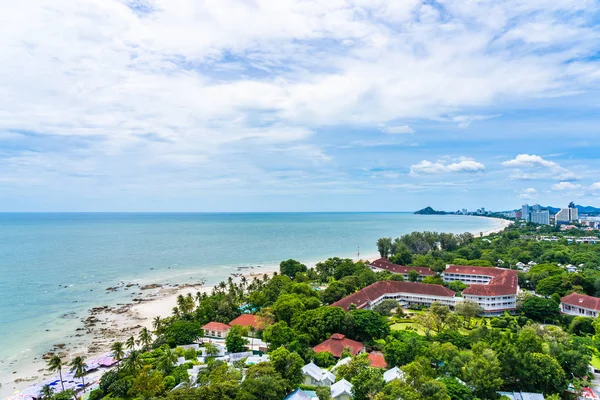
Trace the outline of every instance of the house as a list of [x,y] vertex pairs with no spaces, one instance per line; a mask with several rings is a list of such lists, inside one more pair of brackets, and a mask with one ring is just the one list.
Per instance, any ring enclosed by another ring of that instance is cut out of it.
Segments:
[[525,266],[527,264],[521,263],[523,262],[519,262],[515,265],[517,269],[522,270]]
[[362,343],[346,338],[344,334],[334,333],[329,339],[314,347],[313,350],[317,353],[326,352],[330,352],[335,358],[340,358],[345,349],[348,349],[350,353],[354,356],[364,351],[364,346]]
[[340,366],[348,364],[353,359],[350,357],[346,357],[341,359],[329,370],[333,373],[336,374],[336,372],[335,372]]
[[394,379],[398,379],[404,381],[404,372],[397,367],[395,367],[391,369],[385,372],[384,371],[383,377],[385,382],[388,383]]
[[231,321],[230,321],[229,325],[232,326],[238,325],[244,327],[250,328],[251,326],[255,330],[262,330],[268,325],[268,321],[266,319],[253,314],[243,314],[238,317]]
[[202,327],[204,331],[204,336],[207,337],[222,338],[226,338],[231,328],[231,326],[227,324],[219,322],[210,322]]
[[369,263],[372,270],[376,272],[385,270],[397,274],[401,274],[405,280],[409,280],[409,275],[408,275],[410,271],[416,271],[418,274],[418,280],[420,281],[424,278],[428,276],[434,276],[437,274],[428,267],[403,266],[395,264],[389,261],[385,258],[380,258],[376,260]]
[[315,391],[305,390],[298,388],[283,399],[286,400],[318,400],[318,398]]
[[543,394],[539,393],[519,392],[496,392],[501,396],[505,396],[512,400],[543,400],[545,399]]
[[569,273],[573,273],[577,272],[577,267],[571,264],[569,264],[565,266],[565,268]]
[[302,367],[302,373],[304,377],[304,384],[314,386],[330,386],[335,382],[336,378],[334,374],[327,370],[323,370],[311,361],[310,363]]
[[370,366],[374,368],[384,368],[384,369],[388,367],[387,363],[384,358],[383,354],[379,352],[373,352],[368,354],[368,358],[370,362]]
[[560,310],[564,314],[579,316],[583,316],[592,318],[596,318],[600,310],[600,298],[575,293],[573,293],[561,298]]
[[332,400],[349,400],[353,398],[352,393],[352,384],[346,380],[342,379],[331,386],[331,396],[330,396]]

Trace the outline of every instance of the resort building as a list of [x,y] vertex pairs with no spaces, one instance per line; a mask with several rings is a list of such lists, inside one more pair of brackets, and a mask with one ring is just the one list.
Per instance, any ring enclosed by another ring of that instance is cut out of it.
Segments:
[[405,280],[409,279],[408,273],[412,270],[416,271],[419,275],[418,280],[421,281],[424,277],[436,275],[434,271],[427,267],[423,267],[405,266],[398,265],[391,262],[385,258],[380,258],[369,263],[372,270],[376,272],[383,271],[385,270],[397,274],[401,274]]
[[595,319],[600,311],[600,298],[574,293],[573,293],[562,298],[561,299],[560,309],[562,313],[570,315],[590,317]]
[[378,281],[332,304],[332,306],[340,307],[347,311],[354,307],[358,309],[370,309],[381,302],[388,299],[396,300],[401,306],[418,305],[430,305],[435,301],[448,306],[454,306],[456,301],[455,292],[441,285],[410,282],[394,281]]
[[332,400],[349,400],[353,398],[352,391],[352,384],[346,380],[342,379],[331,386],[331,394],[330,396]]
[[430,305],[434,302],[453,307],[460,301],[467,299],[477,302],[484,310],[484,315],[489,316],[501,314],[505,311],[511,311],[516,309],[516,299],[519,288],[518,283],[517,271],[498,268],[470,266],[448,266],[443,275],[444,282],[460,281],[470,286],[462,292],[462,297],[456,297],[454,292],[441,285],[394,281],[380,281],[366,287],[332,304],[342,308],[347,311],[352,308],[363,309],[370,309],[384,300],[391,299],[395,300],[403,307],[414,305]]
[[336,376],[332,372],[322,369],[312,362],[302,367],[302,372],[304,379],[303,384],[313,386],[330,386],[336,382]]
[[205,337],[222,338],[226,338],[231,328],[231,326],[227,324],[219,322],[210,322],[203,326],[204,334]]
[[516,299],[519,288],[518,283],[518,272],[513,270],[498,268],[470,266],[463,266],[449,265],[443,273],[444,282],[460,281],[470,286],[463,291],[462,295],[465,300],[472,300],[479,304],[484,310],[484,315],[488,316],[501,314],[505,311],[512,311],[516,309]]
[[395,379],[400,379],[398,380],[404,381],[404,371],[400,370],[397,366],[393,368],[385,372],[384,371],[383,378],[386,383],[388,383]]
[[313,348],[316,353],[328,352],[332,354],[335,358],[340,358],[345,349],[348,349],[352,356],[354,356],[365,351],[363,343],[346,338],[344,334],[334,333],[330,338],[318,345]]
[[370,352],[372,353],[368,353],[368,358],[370,362],[370,366],[373,368],[382,368],[384,369],[388,367],[387,363],[382,353],[378,352]]

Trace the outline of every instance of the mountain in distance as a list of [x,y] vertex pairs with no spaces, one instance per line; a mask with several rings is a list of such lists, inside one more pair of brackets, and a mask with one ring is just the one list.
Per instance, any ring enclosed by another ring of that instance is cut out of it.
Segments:
[[444,211],[438,211],[433,209],[433,208],[429,206],[415,212],[414,213],[414,214],[419,215],[443,215],[452,214]]

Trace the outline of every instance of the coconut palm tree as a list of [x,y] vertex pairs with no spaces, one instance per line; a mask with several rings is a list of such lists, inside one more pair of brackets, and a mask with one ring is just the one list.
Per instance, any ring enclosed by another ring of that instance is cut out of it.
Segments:
[[152,344],[152,333],[145,327],[143,327],[139,335],[139,342],[142,346],[143,351],[144,350],[148,350],[149,349],[151,344]]
[[62,362],[61,358],[57,355],[53,355],[48,361],[49,370],[53,372],[58,370],[62,389],[63,392],[64,390],[64,383],[62,377],[62,368],[65,364]]
[[136,342],[134,337],[132,336],[129,338],[128,338],[125,344],[127,348],[127,349],[134,350],[135,348]]
[[163,348],[163,352],[158,361],[160,368],[165,374],[169,374],[173,369],[173,367],[177,361],[177,356],[166,344]]
[[135,350],[131,351],[124,364],[124,368],[129,371],[132,375],[135,375],[137,370],[141,369],[143,365],[143,360],[142,362],[141,354],[139,350]]
[[162,325],[162,321],[160,317],[161,316],[156,316],[153,321],[153,329],[157,332],[159,331]]
[[114,343],[113,343],[111,347],[111,349],[113,352],[113,357],[117,362],[117,370],[121,369],[120,368],[121,361],[123,360],[125,354],[124,349],[124,345],[122,342],[118,341]]
[[42,389],[42,398],[43,400],[47,400],[51,398],[54,394],[54,389],[48,385],[44,385]]
[[71,366],[71,370],[70,371],[75,373],[74,375],[75,377],[79,377],[82,379],[82,383],[84,392],[85,392],[85,382],[84,377],[86,373],[87,368],[87,364],[85,362],[85,358],[81,356],[78,356],[73,359],[69,365]]

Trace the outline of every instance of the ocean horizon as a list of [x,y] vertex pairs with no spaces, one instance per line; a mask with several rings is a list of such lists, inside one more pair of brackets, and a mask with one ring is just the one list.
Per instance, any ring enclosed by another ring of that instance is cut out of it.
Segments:
[[[456,215],[436,216],[415,215],[409,212],[330,212],[240,213],[236,212],[216,213],[138,213],[118,212],[102,213],[71,213],[0,213],[0,363],[0,375],[7,376],[23,362],[40,356],[54,344],[74,342],[75,329],[82,327],[81,320],[91,307],[128,302],[139,293],[139,287],[126,288],[125,284],[174,284],[204,282],[208,285],[217,283],[234,273],[276,269],[281,260],[292,258],[309,263],[335,256],[357,258],[358,249],[363,258],[377,254],[376,239],[385,236],[394,237],[414,231],[482,232],[499,227],[501,220]],[[118,291],[105,290],[121,284]]]

